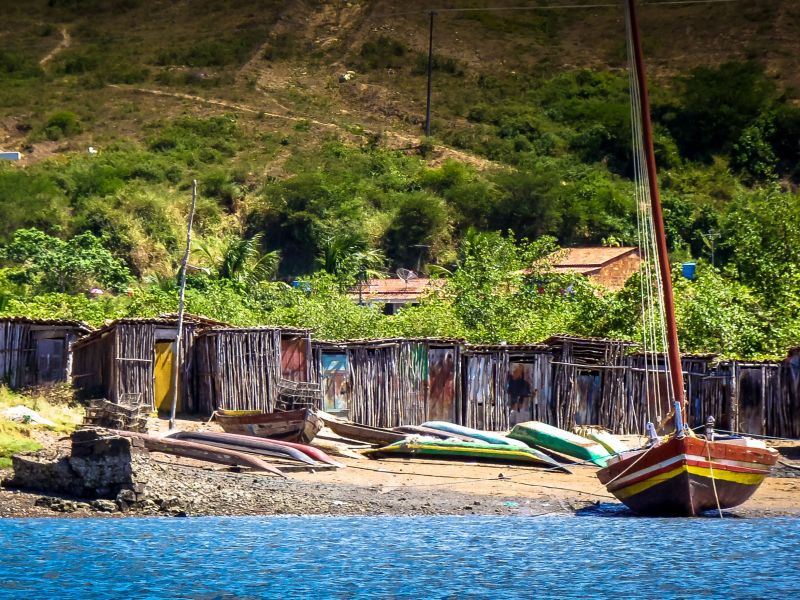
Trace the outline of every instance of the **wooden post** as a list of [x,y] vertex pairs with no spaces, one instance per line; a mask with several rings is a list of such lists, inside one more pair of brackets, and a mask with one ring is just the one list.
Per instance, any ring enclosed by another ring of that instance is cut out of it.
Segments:
[[174,428],[176,411],[179,391],[179,384],[180,360],[183,330],[186,273],[190,251],[192,227],[196,207],[197,187],[197,180],[192,180],[192,199],[190,211],[188,217],[186,245],[180,271],[179,303],[178,308],[178,318],[175,349],[172,368],[172,398],[169,423],[170,430]]
[[426,110],[425,131],[425,135],[429,137],[431,132],[431,101],[432,79],[432,70],[433,34],[433,30],[435,11],[430,11],[429,38],[429,48],[427,70],[427,93]]

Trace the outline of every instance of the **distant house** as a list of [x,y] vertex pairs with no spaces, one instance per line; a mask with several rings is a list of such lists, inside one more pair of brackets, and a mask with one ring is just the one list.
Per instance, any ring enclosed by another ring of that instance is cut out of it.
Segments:
[[399,278],[389,278],[385,279],[371,279],[356,285],[348,291],[348,296],[355,301],[365,304],[372,304],[379,303],[385,305],[384,313],[389,314],[394,314],[398,308],[410,304],[418,304],[421,298],[432,291],[442,289],[446,282],[442,279],[414,278],[407,281]]
[[611,290],[617,290],[623,287],[625,283],[634,273],[638,272],[642,263],[638,247],[581,247],[579,248],[565,248],[551,257],[553,261],[552,270],[559,273],[577,273],[585,276],[595,283]]
[[32,319],[23,317],[1,317],[0,322],[0,383],[6,383],[12,390],[34,385],[67,381],[71,373],[71,362],[70,345],[82,336],[91,332],[92,328],[81,321]]

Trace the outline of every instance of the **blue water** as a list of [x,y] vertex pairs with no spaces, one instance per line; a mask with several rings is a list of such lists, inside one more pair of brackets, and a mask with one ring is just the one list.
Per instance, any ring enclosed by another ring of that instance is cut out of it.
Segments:
[[796,566],[800,548],[800,519],[636,519],[558,516],[534,518],[512,517],[364,517],[348,518],[296,517],[284,518],[0,519],[0,598],[316,598],[550,598],[662,598],[695,597],[712,598],[799,597],[800,581]]

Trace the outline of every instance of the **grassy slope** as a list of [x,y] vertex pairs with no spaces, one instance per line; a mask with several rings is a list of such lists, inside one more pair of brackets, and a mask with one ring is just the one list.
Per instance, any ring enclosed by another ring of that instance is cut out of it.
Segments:
[[[148,95],[107,87],[109,82],[126,87],[140,87],[225,101],[252,109],[251,118],[262,111],[288,117],[319,119],[352,131],[352,125],[391,130],[404,136],[416,135],[424,109],[424,75],[409,72],[417,57],[409,56],[392,74],[380,69],[360,74],[353,85],[339,86],[338,74],[358,64],[357,53],[363,43],[384,34],[405,44],[411,51],[424,52],[427,40],[426,15],[396,15],[425,9],[429,3],[410,0],[401,6],[389,1],[319,3],[233,0],[169,2],[154,0],[119,0],[113,3],[36,0],[9,8],[0,29],[4,47],[36,62],[59,44],[61,26],[70,32],[71,44],[45,65],[48,76],[21,84],[1,87],[2,117],[8,117],[5,145],[13,147],[31,141],[14,128],[18,122],[38,127],[54,109],[71,109],[85,121],[84,134],[62,144],[43,143],[30,159],[92,144],[99,146],[124,137],[142,137],[152,120],[181,115],[218,113],[231,109],[179,97]],[[435,87],[436,115],[443,128],[462,117],[475,92],[474,82],[482,73],[509,80],[535,71],[555,72],[576,67],[621,68],[624,55],[622,14],[615,9],[501,13],[443,13],[437,17],[436,49],[464,65],[465,76],[451,83],[445,74]],[[657,76],[678,74],[693,66],[749,59],[761,60],[786,86],[800,88],[800,71],[794,46],[800,29],[800,6],[788,1],[644,8],[642,18],[650,64]],[[289,131],[294,123],[284,118],[262,118],[253,125],[261,131]],[[263,50],[271,50],[275,61],[263,59]]]
[[43,440],[51,435],[68,433],[75,429],[82,420],[83,416],[83,408],[77,405],[71,405],[56,398],[51,394],[49,398],[39,393],[31,395],[15,393],[0,385],[0,413],[8,408],[20,405],[25,406],[37,412],[40,416],[53,422],[54,426],[35,425],[16,422],[0,416],[0,469],[9,468],[11,464],[11,456],[16,453],[41,449]]

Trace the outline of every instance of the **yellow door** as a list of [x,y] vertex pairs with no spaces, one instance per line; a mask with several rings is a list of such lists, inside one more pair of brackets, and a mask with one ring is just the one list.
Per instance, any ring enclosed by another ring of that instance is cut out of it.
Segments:
[[[156,410],[160,412],[169,412],[171,409],[173,390],[173,385],[172,372],[174,360],[174,341],[156,342],[155,351],[154,378],[154,401]],[[177,410],[180,410],[180,398],[178,398]]]

